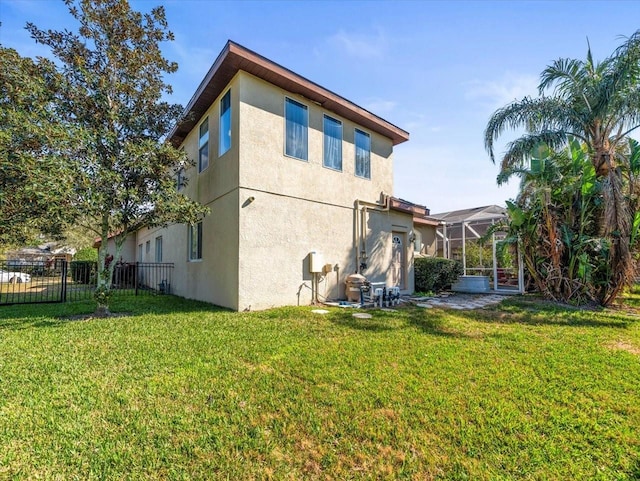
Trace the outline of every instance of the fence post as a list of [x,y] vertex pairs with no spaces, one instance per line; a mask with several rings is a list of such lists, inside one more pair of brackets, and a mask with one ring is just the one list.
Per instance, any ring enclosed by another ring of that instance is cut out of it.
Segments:
[[138,284],[139,286],[138,279],[138,273],[140,261],[136,261],[136,266],[134,278],[135,284],[135,296],[139,295],[138,294]]
[[62,263],[61,276],[62,276],[61,281],[62,286],[61,289],[61,302],[66,302],[67,298],[67,261],[63,259]]

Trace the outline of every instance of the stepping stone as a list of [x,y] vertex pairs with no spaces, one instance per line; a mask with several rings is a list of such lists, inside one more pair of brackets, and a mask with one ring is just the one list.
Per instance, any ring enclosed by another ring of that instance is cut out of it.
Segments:
[[417,303],[416,305],[417,307],[426,308],[433,308],[433,305],[425,303]]
[[353,316],[354,318],[363,319],[369,319],[373,317],[371,314],[363,313],[354,313]]
[[329,311],[328,310],[320,309],[315,309],[311,311],[312,313],[319,314],[323,315],[329,313]]

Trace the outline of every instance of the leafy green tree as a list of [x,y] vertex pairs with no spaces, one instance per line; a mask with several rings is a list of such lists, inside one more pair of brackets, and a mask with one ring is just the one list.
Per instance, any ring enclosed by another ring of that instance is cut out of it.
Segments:
[[600,287],[607,284],[610,276],[609,267],[609,243],[598,236],[596,227],[597,213],[597,201],[601,188],[585,148],[576,139],[570,139],[569,146],[559,153],[543,147],[538,148],[528,168],[521,168],[502,173],[504,180],[513,175],[521,177],[520,192],[515,202],[507,202],[509,220],[509,242],[520,244],[528,273],[538,290],[551,299],[573,302],[578,304],[597,300]]
[[115,263],[105,264],[108,237],[115,240],[116,249],[115,258],[119,258],[126,237],[141,227],[163,225],[173,222],[195,223],[207,209],[176,191],[175,170],[189,163],[184,153],[174,148],[166,139],[167,134],[180,118],[183,107],[165,102],[163,96],[171,93],[171,88],[164,80],[164,75],[177,71],[177,65],[164,58],[160,49],[160,43],[173,40],[173,34],[169,31],[163,7],[157,7],[144,14],[132,10],[126,0],[65,0],[71,14],[79,23],[78,32],[41,30],[31,23],[26,27],[37,42],[49,46],[56,59],[61,79],[56,91],[56,113],[61,123],[76,128],[78,146],[68,153],[66,160],[74,166],[75,188],[73,201],[80,223],[93,231],[103,239],[98,255],[97,314],[108,315],[108,302]]
[[[594,233],[608,246],[607,255],[609,277],[597,287],[596,298],[602,305],[609,305],[632,279],[634,272],[632,230],[635,211],[627,195],[628,185],[623,173],[629,172],[629,156],[625,154],[629,134],[640,127],[640,29],[626,40],[609,58],[595,64],[589,48],[586,60],[564,59],[556,60],[542,72],[538,98],[525,98],[496,111],[490,119],[485,132],[485,146],[493,162],[495,142],[506,130],[524,128],[526,133],[508,144],[501,162],[501,170],[507,174],[525,168],[535,148],[543,144],[553,151],[559,152],[567,146],[571,137],[581,142],[592,165],[599,190],[587,207],[596,209]],[[557,227],[547,229],[550,236],[562,224],[561,219],[550,210],[546,220]],[[553,163],[553,157],[549,155],[548,160]]]
[[36,62],[28,58],[23,58],[14,50],[0,46],[0,146],[0,246],[4,249],[32,242],[42,233],[54,238],[62,236],[62,230],[73,218],[73,209],[70,202],[74,178],[69,163],[61,162],[61,152],[68,151],[74,138],[72,130],[65,127],[58,121],[54,107],[56,94],[61,78],[52,63],[44,58]]

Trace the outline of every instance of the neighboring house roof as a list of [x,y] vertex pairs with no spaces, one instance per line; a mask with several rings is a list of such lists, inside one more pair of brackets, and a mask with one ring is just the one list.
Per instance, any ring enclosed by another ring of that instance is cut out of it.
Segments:
[[394,145],[407,141],[409,137],[409,133],[335,93],[252,51],[234,42],[229,40],[209,70],[185,109],[185,120],[176,125],[169,134],[169,139],[175,147],[180,145],[214,101],[221,93],[238,71],[242,70],[294,94],[299,94],[320,105],[324,108],[392,140]]
[[496,205],[488,205],[490,206],[485,206],[446,212],[432,215],[434,217],[448,224],[460,223],[464,221],[475,221],[497,219],[506,217],[506,208]]
[[25,247],[8,253],[7,258],[10,260],[17,260],[24,259],[39,260],[48,258],[55,255],[62,255],[66,254],[71,255],[75,255],[77,249],[67,246],[61,246],[55,243],[48,243],[35,247]]

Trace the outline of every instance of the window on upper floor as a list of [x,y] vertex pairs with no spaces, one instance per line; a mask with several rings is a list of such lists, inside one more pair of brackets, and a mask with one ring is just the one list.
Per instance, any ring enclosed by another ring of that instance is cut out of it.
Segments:
[[220,102],[220,119],[219,142],[219,156],[221,156],[229,150],[231,146],[231,100],[230,95],[231,91],[229,89]]
[[369,179],[371,178],[370,165],[370,160],[371,142],[370,135],[355,128],[355,175],[361,177]]
[[138,262],[142,262],[143,260],[143,246],[144,245],[140,244],[138,246],[138,256],[137,260]]
[[147,240],[145,246],[145,254],[148,256],[150,253],[151,248],[151,244],[150,240]]
[[176,171],[176,187],[179,192],[185,185],[186,184],[185,171],[184,167],[179,167]]
[[208,116],[201,124],[199,128],[199,158],[198,162],[199,172],[201,172],[207,168],[209,164],[209,133]]
[[285,101],[285,155],[293,157],[302,160],[308,160],[308,107],[292,99],[286,98]]
[[189,246],[189,259],[190,261],[202,259],[202,221],[201,221],[193,225],[189,226],[188,236]]
[[342,122],[341,122],[326,115],[324,115],[323,124],[324,136],[323,153],[323,166],[340,171],[342,170]]

